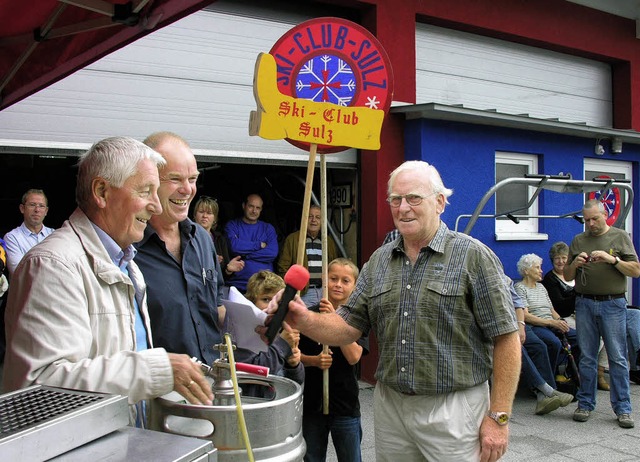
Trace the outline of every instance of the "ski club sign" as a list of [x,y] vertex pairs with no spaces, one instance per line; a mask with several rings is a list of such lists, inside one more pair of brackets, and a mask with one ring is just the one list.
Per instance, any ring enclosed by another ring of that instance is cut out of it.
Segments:
[[376,150],[380,148],[380,133],[384,116],[390,106],[393,94],[393,75],[388,57],[377,39],[368,31],[358,24],[339,18],[324,17],[310,20],[295,26],[276,42],[269,53],[261,53],[257,58],[254,75],[254,95],[258,109],[251,112],[249,128],[250,135],[271,139],[285,139],[292,144],[307,151],[315,144],[319,153],[335,153],[350,148]]

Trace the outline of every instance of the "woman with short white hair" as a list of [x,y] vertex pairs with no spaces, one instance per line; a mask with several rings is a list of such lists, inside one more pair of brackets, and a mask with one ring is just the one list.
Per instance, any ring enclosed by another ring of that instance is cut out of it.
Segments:
[[542,258],[535,254],[525,254],[518,260],[517,267],[519,274],[524,278],[514,286],[518,294],[527,306],[525,313],[525,322],[530,325],[532,329],[547,345],[549,352],[549,357],[552,367],[555,373],[558,363],[559,355],[562,348],[561,338],[565,335],[571,347],[572,352],[577,364],[579,354],[575,329],[571,328],[567,323],[554,309],[546,289],[540,282],[542,278]]

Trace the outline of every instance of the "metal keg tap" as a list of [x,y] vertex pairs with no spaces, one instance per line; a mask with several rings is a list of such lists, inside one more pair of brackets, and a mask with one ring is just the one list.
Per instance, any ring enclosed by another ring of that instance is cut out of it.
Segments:
[[[210,375],[214,381],[212,387],[214,396],[213,405],[234,405],[235,401],[233,385],[228,357],[229,352],[226,344],[221,343],[213,346],[214,350],[220,351],[220,358],[214,361],[211,374]],[[235,350],[236,346],[232,344],[232,349]],[[239,389],[240,396],[243,390]]]
[[[235,401],[232,378],[229,360],[229,354],[227,344],[215,344],[213,348],[220,352],[220,358],[214,361],[213,366],[209,366],[192,356],[191,360],[199,365],[204,375],[213,379],[212,390],[214,396],[213,405],[234,405]],[[235,368],[237,372],[245,377],[245,382],[264,385],[264,381],[258,380],[269,376],[269,368],[264,366],[235,362]],[[239,394],[242,395],[242,389],[239,387]],[[232,345],[232,349],[236,350],[236,345]],[[246,377],[253,377],[247,381]]]
[[[214,361],[213,366],[209,366],[196,358],[192,356],[191,360],[199,365],[204,375],[213,379],[212,390],[214,396],[213,405],[235,405],[233,385],[231,378],[231,373],[228,358],[228,349],[226,344],[222,343],[213,345],[214,349],[220,352],[220,358]],[[232,347],[234,351],[237,347],[233,345]],[[240,394],[242,393],[240,388]]]

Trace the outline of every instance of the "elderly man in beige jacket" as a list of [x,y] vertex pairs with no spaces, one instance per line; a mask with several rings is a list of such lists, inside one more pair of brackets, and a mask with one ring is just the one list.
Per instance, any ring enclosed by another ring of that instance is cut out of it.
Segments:
[[194,403],[211,403],[211,391],[199,368],[188,356],[168,353],[163,348],[153,348],[146,301],[146,288],[143,277],[133,260],[135,251],[132,244],[141,239],[149,218],[162,210],[157,194],[159,185],[158,168],[165,160],[149,147],[130,138],[118,137],[99,141],[80,159],[76,196],[78,207],[62,227],[25,255],[14,274],[6,311],[7,349],[5,361],[4,390],[10,391],[36,383],[60,387],[127,395],[131,406],[131,424],[144,425],[137,403],[175,390]]

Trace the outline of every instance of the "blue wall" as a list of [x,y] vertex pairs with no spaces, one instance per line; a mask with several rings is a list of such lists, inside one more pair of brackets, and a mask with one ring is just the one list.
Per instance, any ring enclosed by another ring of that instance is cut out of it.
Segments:
[[[425,119],[407,120],[405,135],[405,156],[407,160],[424,160],[434,165],[442,176],[445,186],[455,190],[442,217],[451,230],[455,227],[456,218],[461,214],[471,214],[483,196],[495,183],[495,152],[500,151],[538,155],[538,173],[545,174],[571,173],[575,179],[583,179],[583,166],[585,158],[594,157],[601,158],[593,154],[595,139],[548,134],[530,131]],[[535,253],[543,258],[543,272],[551,270],[551,263],[548,258],[548,250],[553,243],[560,240],[570,244],[574,235],[584,230],[583,225],[572,219],[540,219],[539,232],[548,234],[549,239],[545,241],[496,241],[494,219],[482,218],[477,221],[470,234],[494,250],[503,263],[506,274],[515,279],[520,279],[516,267],[517,260],[525,253]],[[580,210],[585,199],[582,194],[562,194],[550,191],[543,191],[539,203],[539,215],[561,214]],[[639,146],[627,144],[623,145],[623,153],[612,157],[607,145],[603,143],[608,153],[603,157],[610,160],[633,161],[633,176],[634,192],[639,181],[638,174]],[[634,209],[633,225],[636,237],[640,234],[637,205]],[[486,214],[495,214],[495,202],[492,198],[482,211]],[[633,288],[635,305],[640,299],[640,284],[636,278]],[[457,230],[463,231],[469,219],[461,219]],[[638,238],[634,237],[636,251],[640,248]]]

